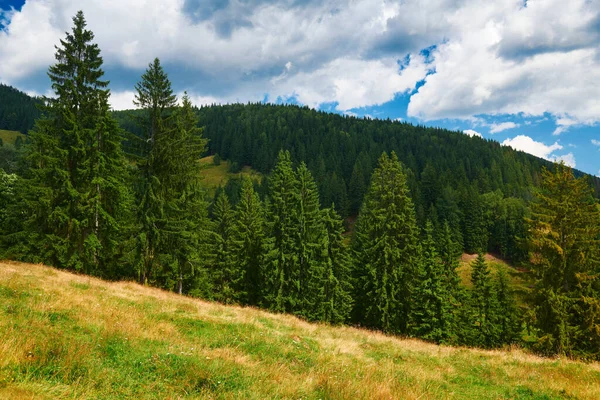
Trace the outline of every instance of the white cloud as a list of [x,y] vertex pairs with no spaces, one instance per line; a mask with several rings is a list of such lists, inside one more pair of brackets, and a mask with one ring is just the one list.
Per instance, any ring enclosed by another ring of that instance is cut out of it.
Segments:
[[476,136],[481,138],[483,137],[482,134],[476,131],[471,129],[466,129],[468,130],[464,130],[463,133],[471,137],[472,137]]
[[520,126],[519,124],[512,122],[503,122],[501,123],[494,123],[490,125],[490,133],[492,134],[504,131],[505,130],[512,129]]
[[113,110],[123,110],[136,108],[134,107],[133,100],[136,94],[132,91],[125,91],[119,92],[111,91],[109,102]]
[[302,72],[288,77],[283,77],[274,82],[270,94],[270,99],[293,96],[302,103],[314,107],[324,103],[337,102],[339,111],[345,111],[370,105],[377,105],[392,100],[396,93],[409,91],[413,89],[418,81],[424,78],[429,69],[420,55],[410,59],[409,64],[401,71],[395,59],[368,60],[340,59],[331,62],[316,70],[309,73]]
[[[53,59],[54,46],[71,26],[71,17],[82,7],[108,68],[143,70],[154,57],[159,56],[165,66],[176,66],[196,95],[209,99],[251,101],[268,97],[272,99],[296,97],[300,101],[313,106],[326,102],[337,102],[339,111],[379,104],[393,99],[396,93],[412,91],[423,78],[426,82],[410,100],[408,115],[428,120],[444,118],[471,119],[479,115],[508,115],[517,114],[541,116],[548,112],[556,121],[558,134],[575,125],[590,125],[600,122],[600,38],[598,26],[600,2],[585,0],[528,0],[525,8],[522,0],[475,1],[453,0],[406,0],[401,2],[384,0],[271,1],[263,0],[229,1],[212,8],[203,0],[137,0],[133,1],[101,0],[27,0],[20,12],[4,12],[3,18],[11,22],[0,34],[0,82],[29,85],[31,75],[41,76]],[[511,128],[504,122],[490,128],[492,133]],[[410,63],[400,69],[396,61],[410,54]],[[426,58],[419,55],[419,50],[435,45]]]
[[592,138],[591,143],[596,146],[600,146],[600,140],[593,139]]
[[564,147],[556,142],[552,145],[548,146],[541,142],[537,142],[530,137],[525,135],[519,135],[513,138],[504,140],[502,143],[502,145],[511,147],[517,150],[523,151],[536,156],[542,158],[550,160],[553,152],[557,150],[560,150]]
[[552,161],[559,162],[564,162],[564,164],[572,168],[576,168],[576,162],[573,153],[568,153],[568,154],[556,156],[551,159]]

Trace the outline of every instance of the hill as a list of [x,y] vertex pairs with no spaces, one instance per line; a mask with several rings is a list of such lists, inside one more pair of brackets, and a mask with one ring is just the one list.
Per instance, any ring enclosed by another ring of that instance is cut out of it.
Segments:
[[33,127],[35,121],[41,114],[37,107],[40,100],[30,96],[10,86],[0,84],[0,129],[18,131],[25,134]]
[[17,131],[4,130],[0,129],[0,138],[5,146],[6,144],[13,145],[14,145],[18,137],[20,137],[24,140],[26,136],[23,134]]
[[256,181],[260,181],[262,175],[247,166],[243,167],[238,173],[231,172],[231,164],[226,160],[221,160],[219,165],[214,164],[214,156],[209,156],[201,159],[200,162],[203,167],[201,184],[207,191],[210,197],[213,197],[218,187],[224,187],[230,179],[239,178],[243,176],[247,176]]
[[600,398],[600,363],[585,364],[564,359],[543,359],[514,348],[506,351],[487,351],[439,346],[416,340],[398,338],[354,328],[311,324],[290,316],[271,314],[263,311],[204,302],[128,282],[111,283],[42,266],[0,261],[0,370],[0,399],[37,398],[238,398],[251,399],[274,398],[382,399],[397,398],[508,398],[519,399]]

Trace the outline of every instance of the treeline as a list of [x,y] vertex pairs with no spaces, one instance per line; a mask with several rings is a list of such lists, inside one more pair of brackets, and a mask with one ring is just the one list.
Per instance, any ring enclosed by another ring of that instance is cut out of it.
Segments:
[[[479,178],[456,187],[436,179],[442,194],[423,204],[424,172],[417,178],[395,152],[381,151],[367,170],[355,228],[350,238],[344,236],[344,222],[334,197],[327,198],[317,172],[281,143],[264,184],[256,185],[247,177],[239,185],[222,191],[210,202],[201,186],[200,159],[208,144],[187,94],[179,104],[158,58],[151,63],[135,87],[135,102],[140,111],[129,115],[136,134],[125,134],[109,109],[109,83],[103,80],[102,59],[81,11],[74,18],[74,27],[57,48],[57,63],[48,69],[56,97],[44,99],[43,112],[25,144],[18,176],[0,170],[0,257],[43,263],[109,279],[130,279],[184,294],[297,315],[308,320],[352,324],[441,343],[470,345],[490,348],[524,341],[541,352],[600,359],[600,210],[587,180],[561,164],[532,177],[542,188],[532,192],[533,204],[527,209],[519,192],[504,192],[510,185],[482,190]],[[491,273],[482,254],[491,244],[514,246],[533,271],[536,281],[529,304],[532,316],[524,319],[507,276]],[[458,259],[466,245],[480,254],[472,266],[471,285],[465,287],[457,275]],[[458,186],[461,181],[453,181],[454,171],[442,175]],[[432,169],[439,175],[433,160],[423,168]],[[455,134],[451,140],[471,140]],[[327,157],[338,154],[322,149]]]
[[25,134],[33,127],[35,120],[39,118],[40,112],[37,106],[40,102],[40,99],[34,98],[12,87],[0,83],[0,129],[7,130],[18,131]]
[[[368,120],[316,111],[305,107],[262,104],[233,105],[200,107],[199,120],[209,141],[209,152],[230,161],[234,173],[246,164],[264,174],[271,172],[280,149],[289,150],[293,163],[304,161],[315,178],[322,203],[327,206],[334,204],[337,212],[343,217],[354,216],[358,214],[379,156],[384,152],[394,151],[406,169],[407,181],[413,200],[417,221],[422,228],[429,218],[437,230],[447,222],[453,235],[465,252],[474,253],[480,248],[517,263],[527,260],[527,249],[520,245],[525,230],[524,219],[529,213],[527,203],[532,199],[532,188],[540,185],[542,168],[552,168],[551,162],[502,146],[496,141],[468,137],[462,133],[386,120]],[[131,110],[114,114],[128,132],[140,134]],[[596,195],[600,194],[600,179],[574,171],[576,177],[586,176],[594,188]]]

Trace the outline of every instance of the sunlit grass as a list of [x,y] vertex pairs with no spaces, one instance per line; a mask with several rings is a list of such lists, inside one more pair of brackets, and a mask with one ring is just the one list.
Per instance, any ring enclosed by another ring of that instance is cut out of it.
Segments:
[[3,144],[6,145],[6,144],[13,145],[15,144],[17,137],[21,136],[24,140],[25,139],[25,135],[17,131],[0,130],[0,139],[2,139]]
[[600,365],[555,359],[544,359],[515,348],[493,351],[438,346],[417,340],[398,338],[355,328],[311,324],[288,315],[271,314],[254,308],[231,307],[184,297],[129,282],[110,283],[37,265],[5,262],[0,264],[0,398],[218,398],[263,399],[267,398],[340,399],[415,399],[420,398],[509,399],[600,398]]
[[214,164],[214,156],[209,156],[199,160],[203,168],[201,184],[208,192],[212,197],[219,186],[224,187],[230,178],[238,178],[242,176],[248,176],[258,182],[261,178],[261,174],[247,166],[242,167],[241,172],[235,173],[230,172],[230,163],[226,160],[222,160],[218,166]]

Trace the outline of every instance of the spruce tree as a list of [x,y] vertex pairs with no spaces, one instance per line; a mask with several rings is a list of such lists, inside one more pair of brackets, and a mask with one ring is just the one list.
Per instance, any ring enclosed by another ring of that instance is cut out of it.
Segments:
[[598,279],[600,260],[600,212],[592,197],[592,192],[584,178],[575,179],[573,170],[561,163],[555,166],[554,171],[544,170],[542,186],[531,205],[532,217],[528,221],[529,227],[531,264],[536,280],[534,291],[534,299],[537,327],[539,331],[539,348],[544,352],[573,355],[580,355],[597,354],[600,349],[599,330],[600,311],[597,300],[600,296],[600,287]]
[[25,200],[29,213],[26,223],[31,255],[25,257],[59,267],[69,268],[88,273],[112,277],[111,269],[119,258],[121,224],[126,218],[129,194],[126,185],[126,164],[122,153],[120,129],[110,113],[108,81],[103,80],[102,59],[98,45],[93,43],[94,35],[86,26],[84,15],[80,10],[73,19],[73,28],[56,48],[56,62],[48,71],[55,97],[44,98],[43,115],[30,135],[31,144],[27,146],[26,157],[29,164]]
[[406,183],[406,175],[394,152],[389,156],[384,153],[381,157],[371,179],[371,184],[360,211],[353,240],[353,250],[355,255],[354,268],[354,292],[355,304],[353,314],[354,321],[389,332],[406,333],[412,298],[412,289],[414,284],[416,268],[419,259],[418,232],[414,209]]
[[163,158],[162,169],[169,171],[170,175],[165,179],[168,189],[166,214],[168,219],[167,228],[167,246],[166,250],[171,256],[174,262],[172,272],[176,276],[178,293],[183,294],[185,281],[189,289],[193,285],[197,287],[204,274],[202,270],[205,266],[206,255],[209,250],[209,222],[204,191],[201,187],[201,166],[198,161],[206,150],[207,140],[202,137],[202,129],[198,128],[198,119],[187,93],[183,94],[181,106],[176,109],[174,115],[174,128],[169,138],[169,145],[162,148],[168,153]]
[[497,324],[495,311],[499,309],[496,303],[496,295],[487,263],[482,253],[479,253],[476,260],[472,264],[472,272],[471,277],[472,287],[471,296],[472,324],[473,328],[471,344],[484,347],[492,347],[497,345]]
[[297,269],[290,274],[291,289],[291,295],[295,300],[297,307],[294,311],[299,315],[311,320],[322,320],[324,316],[324,298],[325,272],[327,252],[327,232],[323,224],[318,192],[316,183],[306,165],[302,162],[298,167],[296,173],[296,191],[298,195],[298,201],[296,207],[297,222],[295,240],[295,252],[294,256],[297,260]]
[[251,179],[243,176],[240,194],[240,200],[236,207],[231,236],[232,261],[239,269],[243,279],[238,289],[241,303],[252,305],[259,305],[261,298],[261,289],[263,285],[262,268],[265,256],[265,224],[263,207],[259,197],[255,191]]
[[162,162],[169,162],[169,156],[170,144],[169,137],[173,132],[172,114],[176,103],[176,98],[171,88],[171,84],[157,57],[149,66],[135,87],[136,91],[134,104],[143,110],[142,117],[137,120],[142,133],[137,143],[137,160],[138,176],[136,189],[138,218],[140,229],[138,248],[139,252],[138,275],[140,283],[146,283],[159,278],[154,276],[160,273],[154,270],[160,266],[161,244],[165,242],[164,234],[166,230],[167,217],[165,210],[169,194],[167,183],[172,174],[170,170],[162,167]]
[[234,213],[226,194],[222,191],[217,198],[213,207],[214,250],[213,253],[214,260],[211,273],[213,284],[214,298],[218,301],[225,303],[232,303],[238,300],[238,294],[237,289],[244,278],[239,267],[232,259],[232,234]]
[[326,267],[324,273],[323,314],[322,320],[328,322],[335,324],[345,322],[349,317],[352,307],[351,262],[350,251],[344,240],[343,233],[343,221],[332,204],[332,207],[322,210],[322,218],[327,234],[327,242]]
[[425,236],[422,246],[421,266],[418,272],[418,280],[413,295],[414,306],[411,310],[411,335],[436,342],[442,342],[451,336],[452,308],[448,282],[445,276],[445,266],[437,251],[433,237],[433,225],[429,220],[426,225]]
[[520,323],[519,312],[513,294],[513,290],[507,274],[503,269],[499,269],[496,275],[495,286],[496,304],[497,309],[493,311],[496,317],[498,337],[498,344],[510,344],[518,341],[520,332]]
[[279,312],[290,312],[298,308],[298,299],[292,296],[292,282],[298,271],[297,241],[296,239],[298,223],[298,205],[297,177],[293,170],[290,153],[286,151],[280,151],[278,156],[277,163],[269,179],[269,195],[267,205],[268,235],[268,250],[264,273],[265,280],[264,297],[265,304],[269,309]]

